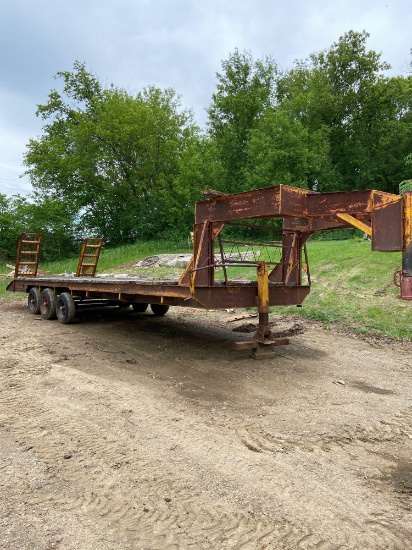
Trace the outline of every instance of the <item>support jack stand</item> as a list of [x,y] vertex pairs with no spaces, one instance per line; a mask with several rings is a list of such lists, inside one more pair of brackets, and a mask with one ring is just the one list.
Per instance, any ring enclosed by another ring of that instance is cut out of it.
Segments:
[[254,335],[252,341],[235,342],[233,346],[235,350],[252,349],[252,358],[256,359],[257,349],[261,347],[263,348],[268,347],[272,349],[276,346],[289,344],[289,338],[273,338],[273,336],[269,326],[269,295],[268,272],[268,265],[264,262],[259,262],[257,267],[258,281],[258,297],[257,295],[259,318],[258,329]]

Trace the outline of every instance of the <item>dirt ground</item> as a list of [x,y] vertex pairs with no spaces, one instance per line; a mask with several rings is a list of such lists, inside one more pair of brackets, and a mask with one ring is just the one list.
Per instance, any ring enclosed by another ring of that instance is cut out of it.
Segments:
[[399,343],[376,339],[364,340],[293,317],[283,320],[280,332],[292,333],[290,346],[260,351],[254,361],[248,351],[231,351],[229,343],[252,336],[231,329],[257,321],[253,319],[232,320],[243,312],[206,312],[173,307],[165,317],[116,310],[90,311],[79,314],[74,324],[64,325],[29,315],[24,301],[0,301],[0,549],[148,549],[321,549],[403,549],[412,548],[412,342]]

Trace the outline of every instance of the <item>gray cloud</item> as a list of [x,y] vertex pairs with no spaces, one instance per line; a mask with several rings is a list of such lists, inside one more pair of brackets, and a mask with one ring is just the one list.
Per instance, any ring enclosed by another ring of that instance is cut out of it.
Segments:
[[205,111],[215,87],[215,73],[220,70],[221,63],[235,48],[251,50],[254,56],[272,55],[283,69],[290,67],[295,59],[306,58],[310,53],[327,48],[348,30],[366,30],[372,34],[368,46],[383,53],[383,58],[392,64],[394,74],[400,74],[409,58],[412,12],[409,1],[395,0],[372,1],[338,0],[331,2],[323,0],[208,0],[73,0],[66,2],[15,0],[1,0],[0,13],[0,193],[28,192],[30,188],[27,180],[17,178],[23,172],[22,158],[27,142],[41,132],[41,121],[35,117],[36,104],[47,102],[47,94],[59,84],[53,78],[58,70],[71,70],[74,60],[85,61],[87,67],[103,81],[123,87],[133,93],[150,84],[173,88],[182,95],[184,107],[193,108],[197,122],[203,125],[206,119]]

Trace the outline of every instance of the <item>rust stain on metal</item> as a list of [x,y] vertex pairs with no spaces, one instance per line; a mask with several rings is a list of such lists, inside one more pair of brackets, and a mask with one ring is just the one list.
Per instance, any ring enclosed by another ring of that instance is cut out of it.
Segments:
[[384,192],[378,191],[373,191],[373,208],[377,208],[391,203],[396,202],[402,201],[402,197],[398,195],[396,195]]
[[308,195],[318,195],[318,193],[298,188],[281,185],[280,188],[280,207],[279,211],[285,215],[291,216],[306,217],[308,214],[308,208],[307,199]]
[[76,277],[94,277],[96,272],[98,262],[103,243],[103,240],[100,238],[92,238],[88,237],[83,242],[79,260],[76,272]]
[[279,214],[280,194],[280,185],[274,187],[266,188],[218,198],[211,200],[196,203],[195,212],[195,223],[202,223],[206,220],[212,222],[254,218],[275,216]]
[[379,251],[401,251],[403,247],[403,201],[399,200],[395,202],[380,203],[379,206],[375,207],[372,213],[372,250]]
[[15,267],[15,272],[14,274],[15,278],[20,277],[35,277],[37,274],[42,242],[42,235],[35,233],[22,233],[19,238],[17,252]]
[[373,207],[373,191],[367,190],[327,193],[322,193],[315,195],[310,195],[307,197],[308,205],[308,216],[315,217],[340,213],[355,214],[365,212],[371,212]]

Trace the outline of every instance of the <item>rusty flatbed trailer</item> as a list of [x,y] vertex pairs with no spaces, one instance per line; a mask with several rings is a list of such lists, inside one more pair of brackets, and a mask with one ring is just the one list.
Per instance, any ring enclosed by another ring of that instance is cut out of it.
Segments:
[[[269,306],[301,305],[310,290],[310,275],[305,243],[318,231],[358,228],[370,236],[372,251],[402,251],[402,268],[395,273],[394,281],[400,288],[400,298],[412,301],[412,192],[401,196],[372,190],[328,193],[320,193],[282,185],[232,195],[225,195],[196,203],[195,216],[193,257],[177,281],[161,280],[150,281],[135,277],[95,277],[96,269],[102,243],[100,239],[86,239],[83,245],[76,275],[71,277],[44,277],[37,274],[42,237],[37,234],[22,234],[19,242],[14,280],[6,288],[10,291],[28,292],[28,309],[46,319],[58,318],[63,323],[72,322],[77,307],[89,304],[130,304],[138,311],[144,311],[149,303],[154,314],[163,315],[170,306],[199,307],[209,309],[240,307],[258,307],[259,324],[252,341],[236,343],[237,350],[286,344],[288,339],[274,339],[269,328]],[[270,238],[265,243],[238,241],[224,236],[224,230],[234,226],[239,230],[268,231]],[[232,267],[256,268],[256,278],[248,281],[230,278]],[[283,218],[283,227],[269,225],[274,218]],[[272,240],[278,231],[282,234],[279,242]],[[214,277],[218,269],[222,275],[221,281]]]

